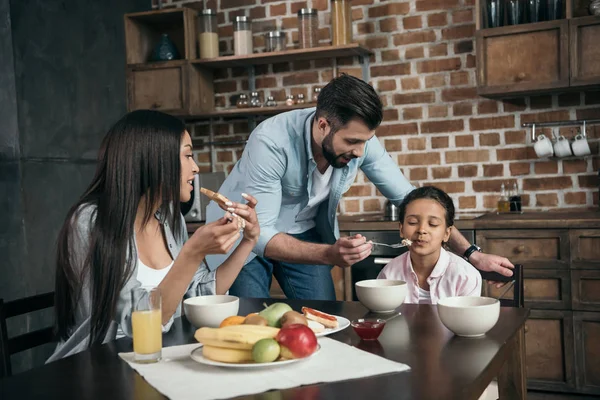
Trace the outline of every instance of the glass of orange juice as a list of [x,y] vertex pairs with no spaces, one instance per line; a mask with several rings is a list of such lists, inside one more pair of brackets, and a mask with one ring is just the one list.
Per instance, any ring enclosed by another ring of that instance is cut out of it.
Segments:
[[152,363],[157,362],[161,359],[162,347],[162,328],[161,297],[159,287],[140,287],[132,290],[132,324],[133,338],[134,360],[139,363]]

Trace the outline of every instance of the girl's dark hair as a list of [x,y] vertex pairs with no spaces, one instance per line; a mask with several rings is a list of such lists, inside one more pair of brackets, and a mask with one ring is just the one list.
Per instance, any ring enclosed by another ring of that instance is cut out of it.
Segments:
[[[147,224],[154,216],[154,209],[158,205],[162,221],[170,223],[174,232],[179,232],[181,227],[180,208],[180,183],[181,177],[180,148],[185,126],[178,118],[156,111],[138,110],[127,114],[114,125],[103,139],[99,153],[97,168],[92,182],[76,204],[70,209],[58,237],[56,268],[55,299],[56,327],[58,336],[65,341],[73,332],[76,306],[83,293],[84,280],[89,278],[91,311],[90,336],[89,346],[102,342],[110,325],[114,318],[119,293],[132,274],[137,256],[134,240],[134,224],[141,197],[146,196],[143,225]],[[90,226],[89,237],[80,238],[90,245],[82,265],[74,265],[74,254],[83,250],[74,247],[81,232],[77,232],[77,220],[80,209],[88,205],[96,207],[94,223]]]
[[403,200],[399,208],[399,219],[403,224],[407,206],[413,201],[420,199],[429,199],[437,201],[445,210],[445,221],[448,228],[454,225],[455,209],[453,202],[449,195],[442,190],[432,186],[422,186],[424,187],[417,188],[410,192]]
[[383,108],[381,100],[371,85],[351,75],[343,74],[338,77],[330,81],[327,85],[323,87],[318,97],[315,118],[323,117],[327,119],[331,127],[332,134],[334,133],[353,119],[359,119],[365,123],[370,130],[375,130],[380,124],[383,118]]

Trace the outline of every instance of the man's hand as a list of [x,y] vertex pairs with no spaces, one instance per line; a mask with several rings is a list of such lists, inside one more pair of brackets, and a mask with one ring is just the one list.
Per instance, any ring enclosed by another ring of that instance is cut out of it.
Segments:
[[[475,251],[469,258],[469,262],[473,264],[479,270],[499,273],[505,276],[512,276],[513,274],[512,270],[514,266],[507,258],[491,254],[482,253]],[[497,288],[503,286],[507,283],[491,282],[490,280],[490,284],[497,284]]]
[[329,248],[327,256],[331,265],[335,265],[346,268],[366,258],[371,254],[372,246],[363,235],[358,234],[351,237],[343,237],[339,239]]

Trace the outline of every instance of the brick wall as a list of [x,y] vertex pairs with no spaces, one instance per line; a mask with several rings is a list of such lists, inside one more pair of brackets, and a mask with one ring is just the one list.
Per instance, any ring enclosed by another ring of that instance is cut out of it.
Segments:
[[[433,184],[449,192],[461,211],[478,212],[494,208],[502,181],[510,186],[516,181],[524,191],[524,209],[581,208],[598,204],[597,172],[600,167],[598,153],[600,128],[588,127],[594,156],[583,159],[559,160],[537,159],[531,144],[530,131],[520,128],[521,123],[583,118],[600,118],[600,91],[518,98],[500,102],[478,97],[476,91],[474,40],[474,0],[413,0],[409,1],[353,0],[354,39],[374,51],[370,64],[371,83],[381,95],[385,109],[384,122],[376,134],[414,185]],[[329,5],[328,0],[288,1],[266,0],[212,0],[204,1],[162,1],[165,6],[217,7],[221,53],[232,53],[232,21],[236,15],[252,16],[255,36],[255,49],[265,47],[261,33],[277,29],[287,31],[288,42],[297,40],[296,10],[306,6],[319,9],[319,35],[322,45],[330,42]],[[322,86],[332,77],[331,60],[319,60],[261,66],[256,67],[256,85],[262,99],[271,94],[280,102],[289,94],[310,94],[314,86]],[[369,213],[382,211],[385,200],[364,175],[359,174],[355,183],[345,195],[340,209],[341,213]],[[215,79],[216,103],[220,108],[232,103],[237,94],[248,90],[246,69],[216,70]],[[243,139],[249,135],[246,120],[221,120],[214,124],[216,140]],[[241,155],[242,146],[218,147],[216,165],[218,170],[229,170]],[[339,59],[339,71],[360,76],[360,67],[355,59]],[[198,159],[203,170],[210,170],[210,157],[205,148],[198,150]],[[206,124],[190,127],[196,137],[205,136],[209,130]],[[567,136],[573,136],[571,127],[560,130]]]

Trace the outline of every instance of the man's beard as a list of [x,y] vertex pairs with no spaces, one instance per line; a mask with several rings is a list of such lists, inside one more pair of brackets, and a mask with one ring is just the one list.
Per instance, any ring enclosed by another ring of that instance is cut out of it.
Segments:
[[[342,168],[346,166],[348,162],[344,154],[336,155],[333,148],[333,137],[334,133],[330,132],[327,137],[323,140],[322,145],[322,151],[325,158],[332,167],[337,168]],[[349,158],[355,158],[350,156]]]

